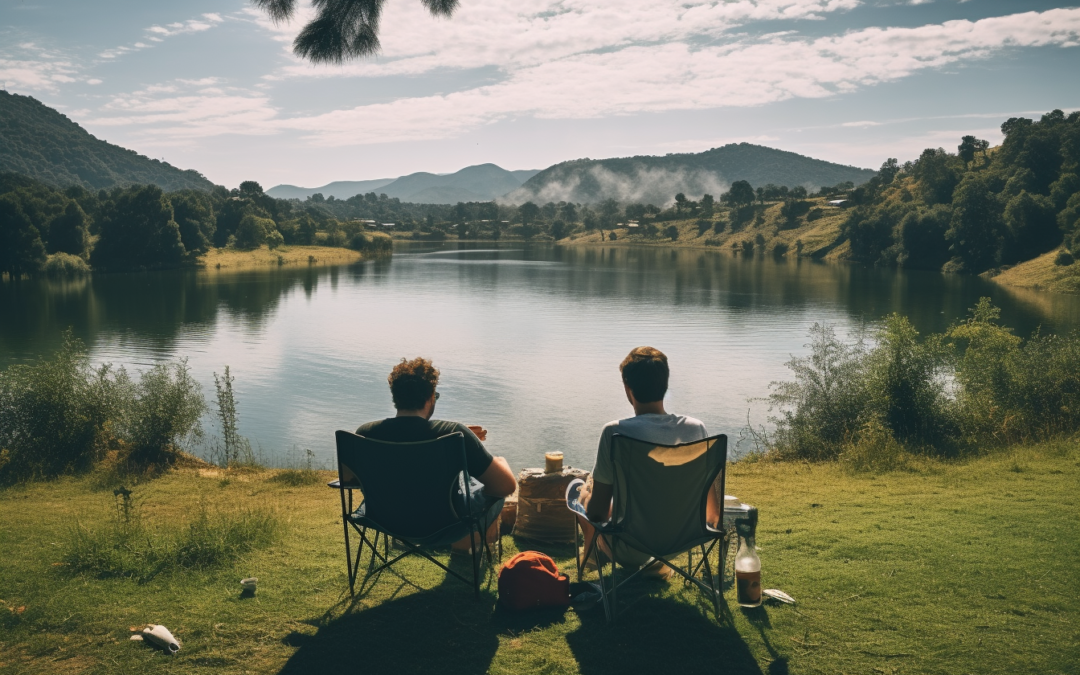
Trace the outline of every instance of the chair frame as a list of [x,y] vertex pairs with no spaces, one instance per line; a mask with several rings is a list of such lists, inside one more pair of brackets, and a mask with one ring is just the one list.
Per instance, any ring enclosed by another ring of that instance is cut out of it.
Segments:
[[[356,523],[351,517],[359,505],[354,506],[354,491],[359,491],[363,499],[363,489],[360,482],[347,482],[342,478],[340,456],[338,460],[339,479],[328,483],[328,487],[339,490],[350,595],[355,594],[355,586],[365,546],[371,553],[362,586],[375,575],[410,555],[417,555],[433,563],[452,576],[473,587],[474,597],[479,598],[480,584],[480,572],[485,552],[490,568],[494,565],[492,551],[486,535],[491,524],[486,517],[486,512],[478,514],[473,513],[471,480],[468,472],[463,432],[454,433],[421,443],[436,443],[450,436],[459,437],[460,459],[465,489],[463,493],[468,514],[458,522],[469,526],[468,536],[474,540],[469,543],[472,560],[472,576],[471,580],[439,561],[422,547],[383,529]],[[354,562],[350,540],[350,526],[359,537]],[[391,539],[406,550],[391,559]],[[347,431],[337,431],[336,436],[339,446],[343,434],[373,440]],[[382,441],[374,441],[389,446],[402,445],[415,446],[420,443],[394,443]],[[502,559],[501,532],[497,541],[498,559]],[[479,535],[484,550],[475,544],[475,535]],[[379,536],[383,538],[383,553],[379,552]],[[368,529],[374,532],[374,536],[369,538]]]
[[[710,441],[722,445],[723,461],[707,482],[707,490],[718,490],[721,513],[720,530],[706,526],[706,532],[715,535],[713,539],[687,550],[687,563],[685,569],[672,563],[668,558],[654,555],[646,564],[621,581],[617,579],[617,564],[615,557],[619,535],[624,531],[622,525],[607,521],[600,523],[586,519],[594,529],[594,535],[584,542],[583,552],[578,553],[576,547],[577,535],[582,533],[579,514],[575,511],[575,553],[578,582],[582,581],[584,568],[591,554],[599,576],[601,596],[607,622],[614,623],[617,615],[617,590],[634,580],[651,564],[658,562],[668,566],[683,578],[685,583],[694,585],[712,600],[718,621],[721,620],[722,587],[730,534],[723,524],[723,496],[725,488],[727,461],[727,437],[723,433],[700,440],[674,445],[652,444],[658,447],[675,448]],[[605,564],[601,558],[601,551],[595,540],[602,536],[611,552],[610,559],[610,590],[604,572]],[[717,574],[713,572],[710,560],[711,554],[720,543]],[[615,462],[614,449],[616,437],[623,437],[640,442],[647,442],[621,434],[615,434],[612,439],[611,449],[613,466]],[[700,549],[701,559],[694,566],[693,557],[694,548]],[[697,578],[697,574],[703,567],[707,582]],[[703,498],[708,499],[707,491]]]

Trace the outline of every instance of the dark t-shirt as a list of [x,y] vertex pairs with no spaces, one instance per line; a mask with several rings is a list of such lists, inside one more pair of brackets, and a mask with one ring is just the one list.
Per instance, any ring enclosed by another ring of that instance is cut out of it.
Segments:
[[406,416],[389,418],[364,424],[357,429],[356,434],[375,440],[387,442],[416,442],[430,440],[459,431],[463,433],[467,466],[470,477],[477,478],[487,470],[494,459],[473,432],[462,423],[439,420],[429,420],[416,416]]

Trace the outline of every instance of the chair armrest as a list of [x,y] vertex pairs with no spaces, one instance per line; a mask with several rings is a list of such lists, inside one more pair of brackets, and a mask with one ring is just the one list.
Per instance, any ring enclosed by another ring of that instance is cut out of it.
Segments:
[[342,485],[340,479],[327,483],[327,487],[334,489],[359,490],[362,486],[357,483],[349,483]]

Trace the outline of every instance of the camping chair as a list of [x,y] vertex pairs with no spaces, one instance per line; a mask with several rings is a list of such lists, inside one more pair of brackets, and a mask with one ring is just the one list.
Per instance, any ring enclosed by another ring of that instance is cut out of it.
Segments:
[[[613,622],[617,613],[617,590],[635,579],[648,565],[644,566],[621,581],[616,578],[619,545],[629,546],[668,566],[711,598],[719,620],[728,533],[724,528],[714,529],[706,523],[706,509],[709,490],[715,489],[723,496],[727,453],[727,436],[719,435],[698,441],[671,446],[657,445],[615,433],[610,448],[614,474],[612,518],[604,523],[589,521],[596,530],[596,536],[585,542],[584,551],[577,557],[578,581],[591,553],[600,577],[600,587],[607,621]],[[605,577],[600,548],[596,543],[596,537],[602,537],[612,553],[610,583]],[[720,542],[719,568],[714,572],[710,563],[710,554]],[[683,568],[671,562],[674,556],[687,551],[687,566]],[[691,555],[693,549],[700,549],[701,559],[695,567]],[[573,503],[571,509],[584,516],[582,505]],[[703,566],[707,583],[696,574]],[[580,532],[580,523],[575,516],[575,530]]]
[[[488,564],[492,565],[492,555],[486,535],[489,526],[502,510],[503,498],[486,498],[482,509],[474,508],[472,498],[474,491],[467,468],[463,433],[457,432],[424,442],[393,443],[374,440],[344,431],[336,431],[339,479],[327,485],[340,491],[350,593],[352,595],[365,546],[371,553],[365,580],[409,555],[420,555],[462,581],[473,586],[475,596],[479,598],[480,574],[483,552],[487,552]],[[479,533],[483,551],[474,539],[470,546],[473,576],[471,581],[433,557],[426,549],[448,545],[475,533]],[[360,536],[354,562],[350,542],[350,528]],[[405,551],[391,559],[391,539],[396,540]],[[363,501],[354,509],[353,490],[361,490]],[[384,538],[384,551],[379,553],[379,536]],[[502,556],[501,539],[498,543],[500,561]],[[416,467],[425,467],[425,471],[417,472]],[[421,520],[412,514],[423,514]]]

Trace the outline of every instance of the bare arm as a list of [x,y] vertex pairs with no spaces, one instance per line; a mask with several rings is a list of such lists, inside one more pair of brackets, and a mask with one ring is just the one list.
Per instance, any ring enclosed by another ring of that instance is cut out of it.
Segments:
[[586,513],[589,520],[593,522],[601,523],[607,521],[610,517],[613,492],[613,485],[600,482],[594,480],[591,494],[586,505]]
[[707,523],[714,528],[718,528],[718,524],[720,520],[721,513],[716,489],[712,486],[709,490],[707,500]]
[[484,494],[493,497],[505,497],[513,494],[517,487],[517,480],[504,457],[496,456],[489,466],[478,479],[484,486]]

